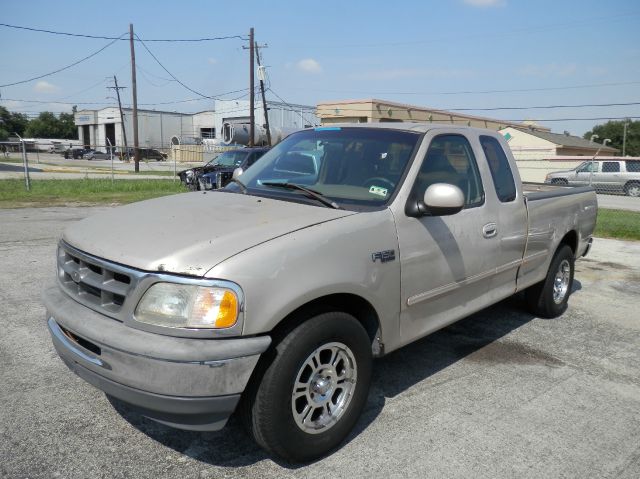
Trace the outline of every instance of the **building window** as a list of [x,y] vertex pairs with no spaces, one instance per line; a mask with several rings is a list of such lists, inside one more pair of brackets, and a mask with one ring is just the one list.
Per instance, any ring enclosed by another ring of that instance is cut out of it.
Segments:
[[204,139],[212,139],[216,137],[215,134],[215,128],[200,128],[200,137]]

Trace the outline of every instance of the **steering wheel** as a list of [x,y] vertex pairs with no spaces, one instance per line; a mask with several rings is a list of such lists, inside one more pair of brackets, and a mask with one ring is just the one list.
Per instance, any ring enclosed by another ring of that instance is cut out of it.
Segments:
[[390,189],[396,188],[395,187],[395,183],[385,178],[381,177],[372,177],[365,180],[362,184],[362,186],[371,186],[374,184],[379,183],[381,182],[390,187]]

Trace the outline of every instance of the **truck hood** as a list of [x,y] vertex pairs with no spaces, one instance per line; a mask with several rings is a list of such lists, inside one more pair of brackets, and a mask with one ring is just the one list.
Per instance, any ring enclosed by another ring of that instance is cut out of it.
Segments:
[[75,248],[98,257],[146,271],[160,271],[197,276],[202,276],[215,265],[236,254],[277,237],[314,225],[354,214],[350,211],[333,209],[233,193],[211,192],[207,193],[196,192],[164,197],[123,206],[85,219],[67,228],[63,234],[63,240]]
[[555,170],[549,173],[548,176],[550,177],[558,174],[575,173],[576,171],[576,169],[564,169],[562,170]]

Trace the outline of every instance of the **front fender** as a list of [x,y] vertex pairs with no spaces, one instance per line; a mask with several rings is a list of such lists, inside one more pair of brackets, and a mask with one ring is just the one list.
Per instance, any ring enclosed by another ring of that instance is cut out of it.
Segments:
[[359,213],[293,232],[261,244],[227,259],[207,272],[207,278],[224,278],[240,285],[245,293],[245,319],[243,335],[254,335],[269,332],[289,314],[305,304],[326,295],[345,293],[360,296],[371,304],[378,314],[384,342],[394,343],[397,335],[400,306],[400,263],[387,255],[383,263],[379,256],[374,260],[373,253],[393,250],[397,259],[399,255],[396,228],[391,212],[387,209],[380,211]]

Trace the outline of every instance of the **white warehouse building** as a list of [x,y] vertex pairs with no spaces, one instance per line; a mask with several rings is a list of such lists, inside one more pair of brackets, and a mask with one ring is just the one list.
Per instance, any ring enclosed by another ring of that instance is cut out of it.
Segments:
[[[140,147],[166,149],[170,147],[173,138],[219,139],[221,142],[223,123],[244,124],[249,123],[249,100],[214,100],[215,110],[198,112],[193,114],[142,109],[138,109],[138,134]],[[119,147],[124,147],[123,125],[119,109],[115,107],[108,107],[98,110],[82,110],[75,113],[75,123],[78,129],[78,138],[84,147],[104,150],[110,144]],[[319,125],[319,120],[315,114],[315,106],[295,105],[278,102],[267,102],[267,108],[271,129],[290,130]],[[133,132],[132,109],[123,107],[124,127],[128,147],[133,145]],[[265,123],[262,102],[255,101],[255,115],[256,129],[260,131]]]

